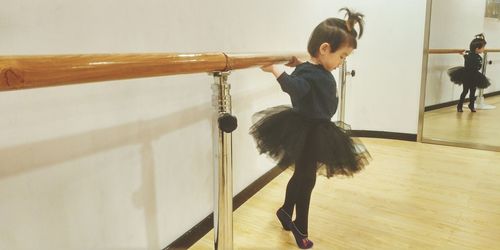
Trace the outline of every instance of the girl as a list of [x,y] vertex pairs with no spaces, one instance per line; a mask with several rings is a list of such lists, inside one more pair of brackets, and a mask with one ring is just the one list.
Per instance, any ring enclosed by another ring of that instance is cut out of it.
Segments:
[[478,34],[471,42],[469,51],[465,52],[464,57],[465,60],[464,67],[456,67],[448,69],[448,74],[452,82],[459,85],[463,85],[463,90],[460,96],[460,99],[457,106],[457,112],[463,112],[462,108],[466,95],[470,90],[469,99],[470,97],[470,102],[468,106],[471,112],[475,112],[474,103],[476,98],[475,95],[476,88],[487,88],[490,84],[489,80],[479,71],[482,67],[482,59],[479,54],[484,52],[486,41],[483,34]]
[[[344,125],[338,127],[330,121],[337,108],[338,102],[336,83],[331,71],[337,68],[343,61],[357,46],[357,38],[361,36],[363,31],[363,15],[343,8],[346,12],[347,20],[335,18],[329,18],[322,22],[313,30],[308,43],[308,51],[311,57],[309,62],[301,63],[293,59],[292,64],[300,63],[291,75],[281,70],[275,65],[262,66],[263,71],[273,73],[282,88],[291,98],[292,108],[284,106],[273,107],[256,114],[258,121],[250,128],[250,132],[256,141],[260,153],[266,153],[275,159],[279,166],[285,167],[295,165],[294,173],[287,185],[285,200],[283,206],[277,210],[276,214],[284,229],[291,230],[299,247],[303,249],[311,248],[314,244],[308,237],[308,214],[311,194],[315,184],[317,170],[321,168],[328,178],[337,174],[350,176],[359,171],[367,164],[369,155],[362,144],[356,144],[346,133]],[[296,215],[294,222],[291,218],[295,207]],[[354,28],[355,24],[359,24],[359,34]]]

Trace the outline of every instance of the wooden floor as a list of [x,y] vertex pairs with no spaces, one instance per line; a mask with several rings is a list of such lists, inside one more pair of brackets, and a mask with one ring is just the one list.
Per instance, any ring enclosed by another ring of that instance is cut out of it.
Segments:
[[[392,140],[363,138],[373,157],[372,163],[362,172],[352,178],[318,178],[311,202],[309,237],[315,244],[314,249],[445,249],[500,249],[500,152],[495,152]],[[276,209],[282,204],[286,184],[291,175],[291,171],[285,171],[234,212],[234,249],[297,249],[292,234],[281,229],[280,225],[274,214]],[[212,249],[214,233],[210,232],[190,249]]]
[[470,112],[466,103],[463,108],[464,113],[458,113],[455,106],[443,108],[431,111],[425,112],[424,117],[423,138],[436,139],[448,141],[466,142],[494,146],[500,146],[500,96],[493,96],[485,99],[485,102],[491,105],[495,105],[497,108],[490,110],[479,110],[475,113]]

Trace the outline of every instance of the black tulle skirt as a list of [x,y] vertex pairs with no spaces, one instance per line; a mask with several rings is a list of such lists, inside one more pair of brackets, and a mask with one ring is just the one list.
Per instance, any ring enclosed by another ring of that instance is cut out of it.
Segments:
[[448,69],[448,74],[452,82],[459,85],[463,85],[467,87],[479,88],[484,89],[491,85],[491,84],[488,78],[478,71],[474,70],[467,70],[464,66],[459,66]]
[[329,177],[336,175],[343,175],[350,176],[364,168],[368,163],[371,158],[364,145],[358,139],[349,137],[349,129],[345,124],[335,123],[328,120],[310,119],[294,111],[289,106],[279,106],[264,110],[255,114],[253,118],[257,120],[250,129],[250,134],[254,137],[258,149],[261,154],[265,153],[275,160],[279,166],[284,167],[293,166],[295,162],[301,155],[304,151],[305,147],[313,147],[306,152],[313,152],[313,157],[317,162],[316,166],[319,173]]

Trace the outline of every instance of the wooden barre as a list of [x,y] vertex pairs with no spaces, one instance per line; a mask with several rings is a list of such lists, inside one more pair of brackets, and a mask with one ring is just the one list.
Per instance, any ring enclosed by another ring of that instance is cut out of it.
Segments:
[[233,70],[259,66],[274,63],[285,63],[294,57],[305,58],[308,54],[301,53],[279,54],[241,54],[207,53],[200,54],[152,53],[150,54],[98,54],[76,55],[53,55],[31,56],[0,56],[0,91],[83,83],[149,77]]

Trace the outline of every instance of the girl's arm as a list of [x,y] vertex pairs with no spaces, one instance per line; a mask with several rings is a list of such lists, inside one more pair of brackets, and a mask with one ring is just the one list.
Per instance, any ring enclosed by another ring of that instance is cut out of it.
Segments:
[[261,68],[264,72],[268,72],[271,73],[277,78],[284,72],[285,72],[283,67],[281,67],[278,65],[270,64],[272,65],[266,65],[261,67]]
[[292,97],[298,99],[299,99],[305,96],[310,90],[310,85],[309,83],[304,77],[298,76],[294,73],[295,74],[290,75],[285,72],[282,72],[277,79],[280,85],[282,90],[287,93]]
[[260,68],[264,71],[272,73],[277,79],[280,85],[282,90],[287,93],[292,97],[297,98],[301,98],[309,92],[310,88],[308,81],[302,77],[298,76],[294,73],[295,74],[290,75],[285,72],[283,67],[276,65],[267,65]]

